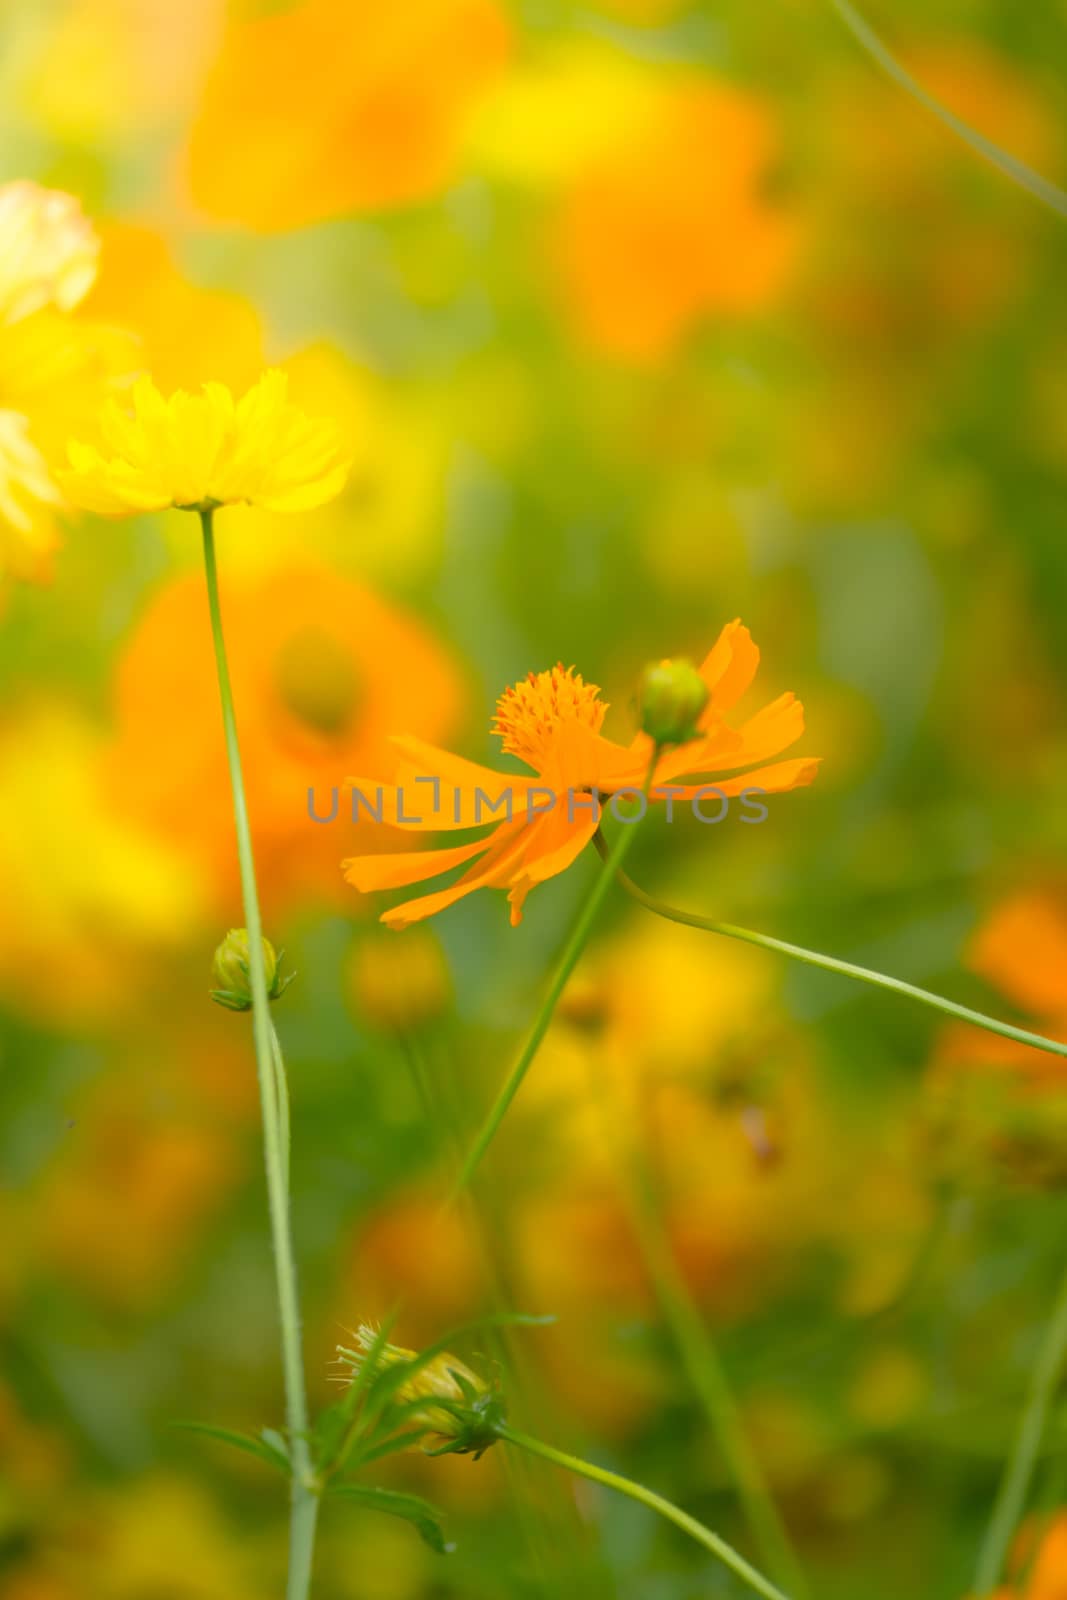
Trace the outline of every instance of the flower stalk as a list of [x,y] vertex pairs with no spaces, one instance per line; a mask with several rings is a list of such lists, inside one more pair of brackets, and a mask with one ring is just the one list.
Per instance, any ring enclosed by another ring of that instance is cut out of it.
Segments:
[[[670,921],[758,946],[801,962],[893,992],[995,1034],[1063,1058],[1067,1058],[1067,1044],[999,1020],[900,979],[757,932],[679,909],[649,894],[616,865],[615,875],[620,887],[645,908]],[[600,833],[594,836],[595,847],[607,863],[610,853]]]
[[[462,1165],[447,1201],[449,1207],[466,1191],[511,1105],[544,1039],[568,981],[585,947],[601,907],[630,849],[644,816],[643,810],[639,816],[621,824],[612,845],[604,848],[605,869],[598,875],[573,927],[548,989],[520,1055],[493,1103]],[[647,807],[647,798],[661,749],[655,745],[641,792],[642,807]]]
[[1010,1546],[1023,1513],[1055,1392],[1067,1361],[1067,1276],[1065,1272],[1031,1376],[1029,1390],[1011,1451],[1005,1465],[990,1519],[980,1550],[974,1585],[976,1600],[991,1594],[996,1590],[1005,1566]]
[[308,1600],[318,1507],[309,1443],[297,1285],[290,1224],[288,1186],[288,1098],[283,1057],[269,1013],[269,988],[263,953],[263,938],[250,829],[231,684],[221,619],[212,509],[200,511],[209,608],[234,811],[241,886],[247,937],[253,1032],[261,1106],[266,1174],[280,1323],[291,1475],[290,1547],[287,1600]]
[[788,1596],[748,1562],[724,1540],[703,1524],[662,1496],[634,1481],[565,1452],[515,1429],[505,1423],[497,1426],[497,1435],[502,1440],[554,1464],[574,1474],[611,1489],[650,1509],[674,1524],[709,1551],[750,1589],[767,1600],[789,1600]]
[[722,1360],[679,1270],[668,1238],[639,1175],[627,1197],[630,1217],[641,1254],[651,1277],[661,1311],[671,1333],[694,1392],[699,1400],[727,1465],[755,1545],[769,1570],[798,1600],[807,1592],[804,1578],[785,1526],[757,1456],[746,1433]]

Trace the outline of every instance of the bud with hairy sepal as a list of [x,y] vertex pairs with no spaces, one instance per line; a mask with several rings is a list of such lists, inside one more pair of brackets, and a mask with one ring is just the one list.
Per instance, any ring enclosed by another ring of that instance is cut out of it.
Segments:
[[[378,1375],[396,1368],[398,1380],[392,1396],[396,1404],[403,1407],[408,1421],[423,1429],[430,1442],[421,1444],[425,1454],[466,1453],[478,1458],[497,1440],[505,1418],[505,1406],[497,1388],[489,1385],[468,1366],[448,1352],[440,1352],[424,1360],[417,1352],[386,1342],[374,1328],[362,1323],[355,1333],[355,1348],[338,1345],[338,1361],[348,1380],[372,1383]],[[410,1365],[410,1375],[403,1376],[402,1367]],[[363,1373],[367,1363],[374,1368],[370,1374]]]
[[[209,991],[212,1000],[228,1009],[247,1012],[252,1006],[252,995],[249,959],[249,944],[247,931],[243,928],[230,930],[215,952],[213,964],[213,976],[218,987]],[[264,937],[261,942],[267,993],[270,1000],[277,1000],[293,980],[295,973],[282,978],[279,970],[279,963],[284,951],[276,954],[270,942]]]

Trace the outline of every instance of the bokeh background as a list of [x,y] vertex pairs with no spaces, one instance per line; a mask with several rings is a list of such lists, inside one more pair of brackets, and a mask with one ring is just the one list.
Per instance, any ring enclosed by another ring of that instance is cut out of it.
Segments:
[[[634,850],[635,876],[670,900],[873,965],[1057,1034],[1067,1030],[1066,225],[988,167],[881,74],[820,0],[407,0],[395,8],[359,0],[6,0],[0,83],[0,173],[76,193],[102,239],[98,280],[76,319],[124,335],[162,386],[249,382],[268,361],[286,366],[299,402],[342,423],[356,460],[345,495],[303,518],[233,509],[218,522],[222,580],[269,931],[299,976],[276,1011],[294,1089],[294,1208],[313,1399],[324,1403],[338,1331],[407,1297],[402,1343],[418,1344],[487,1309],[492,1275],[515,1306],[559,1321],[515,1336],[505,1378],[517,1421],[661,1489],[751,1551],[721,1459],[655,1297],[632,1206],[643,1185],[722,1361],[820,1600],[962,1597],[1066,1249],[1067,1104],[1061,1064],[809,970],[659,922],[615,897],[486,1168],[479,1224],[430,1225],[455,1157],[504,1073],[596,860],[539,890],[513,932],[501,896],[476,895],[424,930],[388,935],[339,873],[357,832],[308,822],[306,789],[380,769],[396,731],[492,760],[491,706],[508,682],[563,659],[603,686],[616,735],[629,736],[635,675],[650,656],[700,653],[739,614],[763,648],[760,691],[803,696],[818,784],[778,799],[763,827],[649,824]],[[195,522],[175,513],[123,523],[65,518],[58,547],[0,586],[0,1593],[8,1600],[254,1600],[279,1593],[286,1554],[281,1482],[257,1463],[170,1427],[189,1418],[254,1429],[281,1420],[280,1379],[249,1026],[208,1002],[212,948],[242,918]],[[698,1550],[633,1507],[500,1459],[403,1458],[381,1472],[445,1506],[456,1553],[435,1557],[408,1527],[335,1503],[325,1513],[316,1594],[323,1600],[686,1599],[739,1592]],[[872,0],[871,20],[944,104],[1055,182],[1065,179],[1064,7],[1003,0]],[[1022,1591],[1044,1600],[1067,1593],[1067,1540],[1048,1519],[1066,1498],[1067,1413],[1056,1411],[1036,1496],[1047,1551]]]

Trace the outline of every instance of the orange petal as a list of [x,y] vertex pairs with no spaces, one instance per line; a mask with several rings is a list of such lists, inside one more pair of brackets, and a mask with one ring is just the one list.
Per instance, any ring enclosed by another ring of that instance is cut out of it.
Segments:
[[445,909],[480,887],[500,886],[505,882],[516,861],[520,858],[524,843],[523,835],[530,831],[524,824],[515,829],[500,828],[491,841],[493,847],[488,856],[447,888],[402,904],[383,914],[381,921],[393,929],[401,929]]
[[709,687],[710,703],[701,720],[701,726],[709,724],[715,716],[730,711],[752,683],[759,665],[760,652],[752,640],[749,630],[737,618],[723,628],[716,642],[700,667],[701,675]]
[[789,691],[747,720],[737,731],[733,747],[717,733],[698,746],[690,745],[669,753],[657,768],[656,781],[663,782],[685,773],[733,771],[740,767],[766,760],[794,743],[804,732],[804,705]]
[[570,866],[593,836],[599,823],[599,809],[577,813],[573,821],[569,821],[565,801],[562,810],[545,816],[535,827],[537,838],[529,843],[522,872],[513,883],[508,898],[511,908],[511,926],[518,926],[521,921],[523,904],[527,895],[535,885],[563,872]]
[[417,852],[366,855],[346,859],[342,864],[345,879],[362,893],[402,887],[439,875],[488,850],[493,842],[490,836],[459,847]]
[[[672,788],[675,798],[688,799],[704,794],[718,793],[728,796],[737,796],[749,790],[761,790],[767,793],[778,793],[809,785],[813,782],[821,762],[821,758],[800,758],[762,767],[738,777],[724,779],[719,781],[711,777],[703,783]],[[654,787],[651,794],[654,800],[663,797]]]

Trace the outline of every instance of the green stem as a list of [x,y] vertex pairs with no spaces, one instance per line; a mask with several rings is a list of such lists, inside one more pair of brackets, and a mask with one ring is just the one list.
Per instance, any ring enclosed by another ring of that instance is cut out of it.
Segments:
[[855,8],[846,0],[830,0],[838,15],[860,45],[890,77],[928,111],[936,117],[979,156],[1062,217],[1067,217],[1067,195],[1062,190],[985,137],[956,115],[919,84],[894,57]]
[[290,1128],[290,1102],[286,1070],[279,1038],[271,1018],[270,1024],[271,1040],[271,1051],[278,1119],[278,1142],[285,1185],[287,1201],[289,1192],[291,1139]]
[[[681,910],[659,900],[645,891],[623,872],[616,870],[616,877],[621,887],[648,910],[675,923],[731,938],[785,955],[795,960],[896,993],[990,1032],[1067,1059],[1067,1044],[993,1018],[902,980],[750,930]],[[598,834],[593,840],[602,856],[607,859],[606,846]]]
[[302,1357],[299,1310],[288,1201],[287,1153],[283,1140],[283,1125],[287,1141],[288,1111],[282,1112],[280,1050],[275,1051],[262,949],[262,927],[256,883],[250,829],[219,598],[212,510],[201,511],[206,581],[233,802],[244,913],[249,951],[253,1030],[263,1124],[266,1173],[280,1321],[291,1474],[291,1530],[287,1600],[306,1600],[310,1588],[318,1499],[312,1471]]
[[673,1336],[691,1384],[704,1409],[737,1490],[754,1540],[771,1574],[798,1597],[806,1593],[806,1584],[786,1529],[739,1416],[728,1379],[717,1349],[697,1310],[652,1207],[638,1181],[632,1199],[631,1214],[640,1249],[651,1276],[662,1311]]
[[644,809],[640,815],[621,824],[613,844],[604,848],[606,867],[598,876],[571,932],[549,987],[521,1053],[495,1100],[463,1164],[446,1203],[447,1210],[467,1188],[510,1107],[540,1047],[566,985],[583,951],[598,913],[625,858],[647,809],[647,796],[659,750],[658,745],[653,753],[641,794]]
[[1002,1477],[977,1564],[974,1591],[979,1600],[995,1590],[1002,1574],[1010,1545],[1023,1513],[1051,1404],[1067,1358],[1067,1276],[1066,1272],[1062,1280],[1045,1336],[1032,1372],[1029,1390],[1014,1443]]
[[738,1577],[765,1600],[787,1600],[787,1596],[752,1566],[724,1540],[694,1518],[664,1498],[640,1484],[562,1451],[503,1424],[498,1431],[501,1439],[542,1458],[570,1472],[612,1489],[649,1508],[673,1523],[713,1554]]

